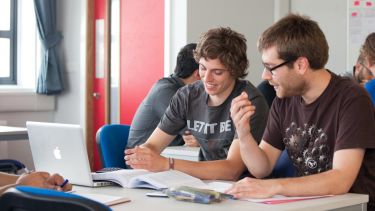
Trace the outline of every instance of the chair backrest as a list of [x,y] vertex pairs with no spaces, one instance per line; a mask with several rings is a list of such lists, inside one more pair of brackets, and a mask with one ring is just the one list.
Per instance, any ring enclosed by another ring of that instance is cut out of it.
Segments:
[[276,96],[276,93],[273,87],[273,86],[270,85],[268,81],[262,81],[257,87],[258,90],[262,93],[266,100],[269,106],[270,108],[271,106],[273,101]]
[[[286,150],[284,150],[277,161],[273,170],[270,176],[270,177],[275,178],[292,177],[296,176],[296,171],[290,159]],[[262,81],[257,87],[258,89],[263,95],[265,97],[269,107],[271,107],[273,101],[276,96],[276,93],[273,87],[273,86],[270,85],[268,81]]]
[[286,150],[284,149],[277,162],[276,163],[271,175],[272,178],[277,178],[294,177],[297,175],[296,172],[296,170],[290,159]]
[[34,187],[22,186],[17,186],[19,187],[12,188],[5,192],[0,198],[0,206],[1,210],[6,211],[17,211],[15,210],[30,211],[48,210],[59,211],[67,211],[65,210],[74,211],[110,211],[111,209],[107,206],[101,203],[76,195],[68,193],[47,189],[38,188]]
[[108,124],[110,125],[105,125],[100,128],[97,132],[96,136],[96,140],[98,148],[102,163],[103,168],[114,167],[122,168],[126,168],[124,157],[124,151],[127,144],[130,127],[131,126],[119,124]]

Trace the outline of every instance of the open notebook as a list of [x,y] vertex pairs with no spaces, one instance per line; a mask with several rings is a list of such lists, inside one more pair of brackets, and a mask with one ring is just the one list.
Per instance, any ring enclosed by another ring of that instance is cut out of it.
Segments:
[[129,188],[145,188],[156,189],[158,190],[173,187],[183,186],[187,186],[201,188],[208,188],[207,184],[199,179],[179,171],[173,170],[154,173],[144,170],[125,169],[116,171],[101,173],[93,173],[93,180],[102,180],[114,182],[124,187]]

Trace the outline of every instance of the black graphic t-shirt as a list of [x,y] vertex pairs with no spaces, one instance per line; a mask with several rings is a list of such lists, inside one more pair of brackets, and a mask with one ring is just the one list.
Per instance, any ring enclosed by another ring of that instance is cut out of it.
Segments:
[[204,89],[203,81],[198,81],[192,84],[186,86],[180,89],[173,98],[158,126],[163,131],[171,135],[177,135],[179,131],[190,130],[192,135],[197,139],[201,147],[200,154],[200,160],[218,160],[226,158],[230,146],[235,136],[235,129],[230,116],[230,108],[232,99],[238,96],[244,91],[247,93],[252,104],[256,106],[256,112],[251,119],[251,131],[255,139],[260,142],[266,124],[268,113],[268,107],[264,98],[254,86],[249,81],[243,80],[237,80],[232,92],[226,100],[219,106],[207,106],[208,96]]
[[328,142],[327,136],[323,130],[318,128],[314,125],[310,125],[306,122],[302,127],[298,127],[296,123],[292,122],[285,132],[285,137],[283,138],[283,142],[288,152],[289,156],[297,168],[297,174],[301,176],[306,175],[314,174],[323,172],[332,168],[333,145]]
[[351,189],[351,192],[364,193],[370,194],[370,201],[374,202],[375,192],[375,125],[374,110],[369,97],[364,89],[349,79],[343,78],[331,73],[332,78],[328,86],[321,96],[312,103],[307,105],[304,104],[302,98],[298,96],[282,99],[276,98],[273,103],[263,138],[268,143],[281,150],[286,148],[289,156],[293,163],[299,176],[309,175],[323,172],[332,169],[332,165],[334,152],[342,149],[359,148],[366,149],[365,156],[358,176]]

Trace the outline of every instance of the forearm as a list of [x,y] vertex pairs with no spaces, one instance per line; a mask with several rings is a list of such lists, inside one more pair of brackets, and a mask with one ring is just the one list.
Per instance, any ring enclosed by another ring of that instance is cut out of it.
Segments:
[[352,185],[352,181],[344,176],[340,170],[329,170],[329,171],[322,173],[314,175],[293,178],[281,179],[270,180],[271,183],[276,186],[278,191],[274,194],[289,196],[301,196],[324,195],[337,195],[347,193]]
[[16,183],[16,182],[19,177],[18,175],[15,175],[3,173],[0,172],[0,186],[3,186],[11,184]]
[[163,149],[161,149],[157,146],[156,146],[151,143],[147,143],[147,142],[141,145],[140,146],[140,147],[144,147],[148,148],[154,152],[158,154],[160,154]]
[[238,179],[245,170],[245,166],[241,163],[228,160],[204,161],[198,162],[182,160],[175,159],[174,169],[181,171],[198,178],[205,180],[228,180],[233,181]]
[[[346,193],[349,191],[357,177],[364,155],[364,149],[346,149],[344,150],[339,150],[334,153],[332,169],[328,171],[314,175],[282,180],[279,181],[282,188],[280,194],[287,195],[299,195],[296,193],[300,193],[303,195],[320,195],[333,194],[333,195]],[[303,187],[302,189],[299,187]]]
[[242,159],[247,168],[252,175],[257,178],[262,178],[269,175],[271,173],[272,169],[271,165],[268,158],[262,149],[260,148],[255,140],[251,134],[247,135],[249,136],[244,137],[239,141],[240,145],[240,151]]
[[168,146],[173,140],[176,136],[177,135],[170,135],[165,132],[159,128],[157,127],[146,142],[140,146],[146,147],[150,149],[156,153],[159,154],[164,150],[164,148]]

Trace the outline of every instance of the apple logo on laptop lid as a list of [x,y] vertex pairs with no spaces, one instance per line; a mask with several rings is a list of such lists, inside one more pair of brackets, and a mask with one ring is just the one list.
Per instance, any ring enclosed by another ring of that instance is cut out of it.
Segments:
[[57,146],[53,151],[54,157],[59,160],[62,159],[61,152],[59,148]]

